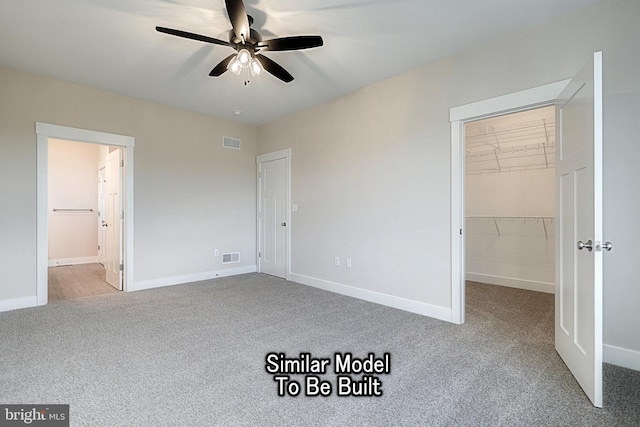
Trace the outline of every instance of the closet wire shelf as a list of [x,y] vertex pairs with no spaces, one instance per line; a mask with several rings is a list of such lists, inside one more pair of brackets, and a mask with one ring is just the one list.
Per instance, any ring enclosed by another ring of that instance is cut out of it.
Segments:
[[537,169],[554,168],[556,163],[555,156],[555,118],[550,117],[542,119],[495,127],[483,126],[465,135],[465,150],[466,174],[494,173]]
[[553,237],[555,228],[555,217],[551,216],[466,216],[465,220],[468,234],[490,234],[499,237],[507,235],[528,236],[538,236],[546,238]]

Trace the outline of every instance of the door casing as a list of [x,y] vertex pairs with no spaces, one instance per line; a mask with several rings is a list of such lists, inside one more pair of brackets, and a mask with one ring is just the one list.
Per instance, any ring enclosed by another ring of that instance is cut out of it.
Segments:
[[450,109],[451,135],[451,317],[450,322],[463,325],[465,318],[465,283],[464,202],[464,180],[465,176],[464,151],[464,123],[486,118],[493,117],[554,104],[555,100],[571,80],[567,79],[553,83],[505,95],[456,107]]
[[37,137],[36,168],[36,190],[37,196],[36,219],[36,285],[37,305],[46,305],[48,300],[48,227],[47,204],[48,178],[48,143],[50,138],[121,147],[124,149],[125,174],[124,191],[124,208],[125,214],[123,236],[124,263],[123,290],[127,291],[129,287],[133,288],[134,267],[133,259],[134,235],[134,202],[134,153],[135,141],[134,137],[95,131],[39,122],[35,122],[35,128]]

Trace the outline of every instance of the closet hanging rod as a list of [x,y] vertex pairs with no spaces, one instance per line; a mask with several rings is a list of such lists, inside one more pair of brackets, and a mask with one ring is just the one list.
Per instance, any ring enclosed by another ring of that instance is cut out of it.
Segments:
[[65,209],[57,208],[53,208],[53,211],[56,212],[92,212],[95,211],[91,208],[85,209],[79,209],[63,208]]

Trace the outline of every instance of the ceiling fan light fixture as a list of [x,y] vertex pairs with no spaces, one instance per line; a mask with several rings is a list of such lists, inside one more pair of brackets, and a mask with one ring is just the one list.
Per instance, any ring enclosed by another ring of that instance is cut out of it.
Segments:
[[252,57],[250,68],[252,76],[257,76],[261,75],[264,71],[264,69],[262,65],[258,59],[254,57]]
[[228,70],[237,75],[240,75],[242,68],[238,59],[238,58],[237,54],[229,63],[227,67]]
[[249,67],[251,63],[252,56],[250,52],[246,49],[241,49],[238,53],[237,57],[240,67],[245,68],[249,68]]
[[[254,77],[266,72],[286,83],[293,81],[294,77],[278,64],[267,56],[260,54],[254,55],[262,50],[275,51],[291,51],[321,47],[324,43],[322,37],[318,35],[308,35],[273,38],[269,40],[263,40],[262,35],[251,27],[254,22],[253,18],[247,13],[243,0],[225,0],[225,7],[232,27],[228,32],[229,42],[208,36],[170,28],[156,26],[156,31],[174,36],[227,47],[237,52],[227,56],[212,69],[208,76],[219,77],[227,71],[248,77],[250,72]],[[245,84],[250,83],[247,77]]]

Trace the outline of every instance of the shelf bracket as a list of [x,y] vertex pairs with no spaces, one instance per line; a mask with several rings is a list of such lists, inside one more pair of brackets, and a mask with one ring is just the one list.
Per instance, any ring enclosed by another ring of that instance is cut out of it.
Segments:
[[493,133],[496,144],[498,149],[501,150],[500,142],[499,142],[496,130],[493,127]]
[[499,238],[501,235],[500,230],[498,225],[497,222],[496,217],[492,217],[494,224]]
[[549,145],[549,137],[546,123],[546,119],[541,120],[543,123],[545,135],[546,144],[543,145],[543,149],[545,161],[545,168],[549,168],[547,153],[546,146]]
[[543,225],[545,237],[546,240],[548,238],[548,234],[546,224],[546,222],[544,218],[542,218],[542,220],[541,220]]
[[498,171],[501,172],[502,172],[501,166],[498,158],[497,151],[495,148],[493,151],[496,162],[498,167]]

